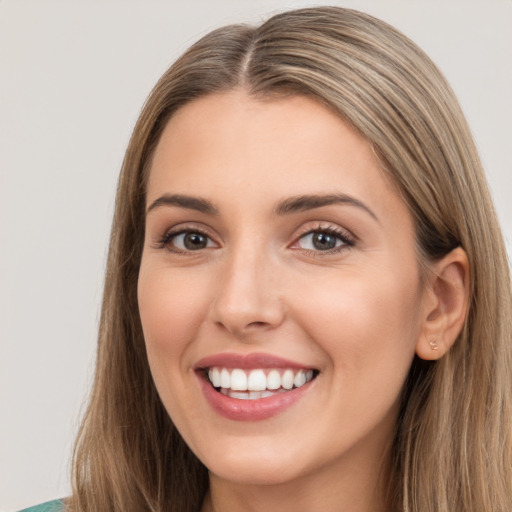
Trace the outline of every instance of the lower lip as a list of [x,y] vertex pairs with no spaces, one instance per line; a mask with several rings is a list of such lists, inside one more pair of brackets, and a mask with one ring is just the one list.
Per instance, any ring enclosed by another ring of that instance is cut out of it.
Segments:
[[273,396],[259,399],[247,400],[232,398],[219,392],[206,380],[202,374],[197,374],[204,394],[211,407],[219,414],[224,417],[232,420],[243,421],[257,421],[270,418],[279,414],[295,403],[300,400],[309,389],[314,379],[300,387],[284,392],[277,393]]

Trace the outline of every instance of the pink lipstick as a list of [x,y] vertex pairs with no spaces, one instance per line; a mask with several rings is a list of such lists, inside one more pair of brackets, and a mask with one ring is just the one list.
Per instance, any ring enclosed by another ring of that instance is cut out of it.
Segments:
[[256,421],[266,419],[278,414],[299,400],[309,390],[318,371],[312,367],[289,360],[262,353],[255,353],[243,355],[232,353],[225,353],[207,357],[199,361],[194,367],[200,382],[202,390],[208,402],[217,413],[229,419],[243,421]]

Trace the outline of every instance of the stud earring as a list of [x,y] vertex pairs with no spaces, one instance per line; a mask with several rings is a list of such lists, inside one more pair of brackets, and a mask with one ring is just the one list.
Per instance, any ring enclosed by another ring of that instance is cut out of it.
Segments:
[[439,350],[437,349],[439,348],[435,340],[431,340],[429,343],[431,349],[435,351],[435,350]]

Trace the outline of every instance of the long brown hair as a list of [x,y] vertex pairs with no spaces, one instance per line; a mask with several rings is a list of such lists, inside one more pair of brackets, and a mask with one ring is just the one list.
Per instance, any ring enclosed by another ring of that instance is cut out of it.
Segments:
[[73,473],[73,495],[68,501],[68,510],[86,512],[198,511],[208,486],[207,471],[183,442],[160,401],[149,370],[137,305],[136,290],[144,233],[145,186],[153,152],[166,123],[178,108],[200,96],[241,87],[264,101],[285,94],[306,94],[328,106],[371,142],[386,171],[394,178],[415,220],[419,262],[424,267],[459,245],[466,251],[470,264],[470,305],[465,326],[452,350],[435,364],[415,359],[406,383],[392,456],[393,470],[388,480],[395,509],[409,512],[512,511],[511,351],[512,333],[510,275],[505,249],[481,166],[468,126],[451,90],[437,68],[419,48],[392,27],[368,15],[347,9],[327,7],[297,10],[276,15],[257,28],[237,24],[213,31],[192,46],[162,77],[147,100],[130,140],[118,185],[104,293],[94,388],[75,447]]

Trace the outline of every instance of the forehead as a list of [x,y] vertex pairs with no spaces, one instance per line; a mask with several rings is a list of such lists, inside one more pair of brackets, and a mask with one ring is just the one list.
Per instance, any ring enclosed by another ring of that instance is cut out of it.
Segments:
[[269,202],[287,196],[316,193],[343,193],[369,199],[383,208],[396,207],[401,201],[394,186],[368,141],[354,130],[337,115],[319,102],[308,97],[296,96],[262,101],[250,96],[243,89],[226,93],[209,95],[191,102],[175,113],[166,126],[154,154],[148,183],[147,200],[152,201],[161,193],[179,193],[199,195],[215,200],[215,196],[223,196],[249,204],[252,196],[268,198]]

